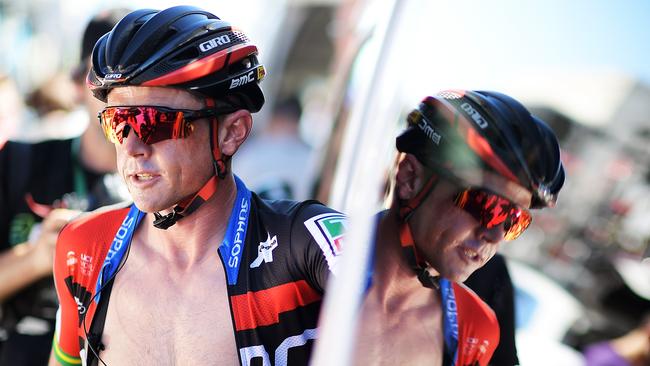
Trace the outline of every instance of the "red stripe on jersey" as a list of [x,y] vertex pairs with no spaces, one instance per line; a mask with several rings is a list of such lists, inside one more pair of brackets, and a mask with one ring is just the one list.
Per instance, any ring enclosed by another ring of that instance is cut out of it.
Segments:
[[285,312],[307,305],[320,300],[323,297],[304,280],[294,282],[280,285],[267,289],[254,292],[249,292],[245,294],[232,296],[231,301],[236,331],[246,330],[278,323],[279,321],[279,314]]

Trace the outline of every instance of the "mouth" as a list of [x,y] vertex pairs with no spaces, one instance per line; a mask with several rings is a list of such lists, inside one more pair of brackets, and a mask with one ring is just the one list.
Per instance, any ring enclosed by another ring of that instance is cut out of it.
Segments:
[[463,257],[467,259],[469,261],[475,262],[479,262],[480,260],[480,254],[476,251],[470,248],[466,247],[462,247],[461,246],[460,251]]
[[127,174],[128,179],[133,182],[136,183],[146,183],[151,182],[156,179],[160,175],[150,172],[139,172],[137,173],[133,173]]
[[153,179],[154,175],[149,173],[138,173],[133,175],[134,178],[139,181],[147,181]]

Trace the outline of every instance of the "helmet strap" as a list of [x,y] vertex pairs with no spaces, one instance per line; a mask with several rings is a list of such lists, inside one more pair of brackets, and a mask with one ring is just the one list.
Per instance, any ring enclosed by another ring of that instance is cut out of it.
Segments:
[[413,213],[422,203],[437,184],[438,180],[436,175],[432,175],[427,181],[424,186],[416,196],[407,201],[405,205],[399,204],[399,214],[401,221],[399,231],[400,244],[404,255],[409,265],[413,269],[422,285],[428,288],[439,289],[439,276],[431,276],[427,270],[428,265],[424,259],[420,251],[415,245],[410,226],[408,221]]
[[201,206],[205,202],[216,192],[218,184],[218,180],[216,176],[212,176],[196,194],[182,201],[174,207],[171,213],[163,215],[158,212],[154,212],[155,219],[153,225],[157,228],[165,230],[173,225],[182,218],[189,215]]
[[[226,163],[231,157],[221,153],[218,143],[218,121],[217,117],[214,117],[214,120],[209,123],[210,147],[212,152],[213,162],[213,166],[216,174],[220,179],[224,179],[227,173],[227,168]],[[210,98],[206,98],[205,103],[208,108],[215,107],[215,103],[214,99]]]
[[[202,187],[197,193],[183,200],[174,207],[171,213],[163,215],[158,212],[154,212],[154,219],[153,223],[154,227],[165,230],[172,226],[179,220],[187,216],[196,210],[205,202],[211,198],[217,190],[219,179],[224,179],[227,173],[227,168],[226,163],[230,158],[230,156],[223,155],[220,150],[218,144],[218,120],[216,116],[209,124],[210,147],[212,154],[214,171],[216,175],[212,176]],[[205,102],[207,107],[215,107],[214,100],[210,98],[206,98]]]

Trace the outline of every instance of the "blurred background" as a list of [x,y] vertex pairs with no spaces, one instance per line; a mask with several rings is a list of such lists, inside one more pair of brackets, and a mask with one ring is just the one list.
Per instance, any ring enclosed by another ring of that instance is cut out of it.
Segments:
[[[258,46],[269,75],[263,83],[268,105],[256,116],[253,136],[235,157],[233,169],[255,190],[269,197],[316,198],[346,212],[357,191],[376,188],[376,202],[363,202],[370,213],[382,208],[383,186],[381,176],[365,185],[359,177],[366,169],[387,173],[394,155],[394,138],[404,125],[404,117],[423,97],[446,88],[498,90],[514,97],[551,125],[559,137],[568,178],[557,208],[536,214],[532,227],[516,242],[502,245],[502,253],[507,257],[516,291],[517,344],[522,365],[549,364],[582,365],[581,352],[587,344],[620,336],[639,325],[650,309],[650,58],[650,2],[643,0],[512,1],[356,0],[259,0],[211,2],[185,1],[211,11],[243,29]],[[81,33],[87,21],[100,10],[115,6],[163,8],[179,3],[168,1],[89,1],[34,0],[16,1],[0,0],[0,144],[9,139],[29,141],[74,136],[84,130],[85,120],[75,104],[77,92],[69,76],[79,57]]]

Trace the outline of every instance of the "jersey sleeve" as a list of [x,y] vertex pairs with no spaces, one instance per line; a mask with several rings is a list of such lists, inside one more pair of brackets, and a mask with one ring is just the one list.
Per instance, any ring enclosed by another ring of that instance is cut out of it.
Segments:
[[499,324],[495,314],[489,306],[478,297],[472,290],[461,284],[453,283],[457,311],[458,331],[457,359],[455,365],[474,365],[487,366],[499,342]]
[[66,282],[71,283],[71,279],[72,273],[68,270],[74,265],[72,256],[68,262],[67,253],[73,251],[68,242],[64,239],[69,235],[69,225],[61,233],[57,242],[54,261],[54,278],[56,290],[59,301],[59,309],[57,313],[56,330],[53,342],[53,353],[58,363],[65,366],[81,364],[80,353],[80,343],[78,334],[79,314],[76,302]]
[[323,292],[330,272],[336,275],[346,232],[346,217],[340,213],[319,203],[311,203],[304,206],[297,214],[291,231],[292,255],[299,260],[302,264],[305,277],[316,290]]
[[54,278],[59,304],[55,336],[53,342],[53,352],[57,361],[62,365],[81,365],[80,355],[85,336],[85,330],[90,328],[99,297],[94,295],[96,291],[97,280],[110,246],[116,233],[128,211],[127,202],[118,205],[108,206],[90,213],[84,213],[64,227],[58,238],[55,251],[54,266]]

